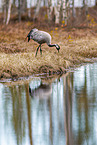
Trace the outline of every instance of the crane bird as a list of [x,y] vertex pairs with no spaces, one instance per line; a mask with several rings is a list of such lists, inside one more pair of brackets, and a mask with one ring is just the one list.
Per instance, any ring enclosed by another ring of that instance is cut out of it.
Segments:
[[36,51],[35,57],[36,55],[37,57],[37,54],[40,47],[40,52],[42,56],[42,51],[41,46],[44,42],[45,43],[50,47],[56,47],[56,48],[58,51],[59,53],[60,46],[57,44],[51,44],[51,35],[48,33],[44,31],[41,31],[35,28],[33,29],[29,32],[29,33],[26,38],[28,37],[28,41],[29,43],[30,39],[32,39],[38,43],[39,43],[39,45]]

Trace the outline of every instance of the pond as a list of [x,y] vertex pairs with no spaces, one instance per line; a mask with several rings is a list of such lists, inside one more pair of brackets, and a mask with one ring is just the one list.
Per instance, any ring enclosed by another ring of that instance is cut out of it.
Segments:
[[63,75],[62,77],[52,78],[48,78],[40,77],[34,78],[30,81],[25,81],[21,83],[0,83],[0,145],[59,145],[97,145],[97,63],[92,64],[88,64],[77,69],[73,72],[68,73],[68,75]]

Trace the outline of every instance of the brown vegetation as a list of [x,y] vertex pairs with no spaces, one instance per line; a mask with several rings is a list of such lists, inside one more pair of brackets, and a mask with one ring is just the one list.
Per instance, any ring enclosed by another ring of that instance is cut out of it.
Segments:
[[[51,74],[58,73],[66,72],[66,70],[71,68],[72,67],[76,67],[81,64],[87,62],[91,62],[91,58],[96,57],[97,57],[97,24],[94,20],[90,15],[87,16],[88,22],[88,26],[87,28],[81,27],[84,29],[75,28],[67,29],[69,28],[60,27],[54,26],[56,27],[50,27],[48,26],[50,25],[40,21],[40,25],[37,23],[30,22],[12,23],[8,26],[4,25],[0,25],[0,79],[9,78],[15,78],[32,75],[33,74],[43,73],[47,73]],[[52,37],[52,43],[56,43],[60,45],[61,49],[59,53],[57,52],[55,48],[49,48],[45,43],[42,47],[43,53],[41,57],[40,52],[39,51],[37,57],[35,57],[35,52],[38,45],[37,43],[32,40],[28,43],[27,40],[25,42],[24,40],[30,30],[35,27],[36,27],[42,30],[44,30],[50,33]]]

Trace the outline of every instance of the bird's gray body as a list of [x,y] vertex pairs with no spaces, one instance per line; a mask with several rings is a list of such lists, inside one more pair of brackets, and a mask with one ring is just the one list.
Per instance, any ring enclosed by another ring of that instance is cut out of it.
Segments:
[[36,29],[32,29],[35,30],[31,32],[30,35],[30,39],[32,39],[38,43],[40,44],[47,43],[47,45],[51,44],[51,35],[48,33],[44,31],[41,31],[35,28]]

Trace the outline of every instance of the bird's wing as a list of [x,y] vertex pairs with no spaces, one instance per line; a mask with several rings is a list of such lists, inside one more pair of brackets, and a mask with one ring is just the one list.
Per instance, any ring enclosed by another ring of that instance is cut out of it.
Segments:
[[49,33],[42,31],[39,31],[35,32],[32,39],[40,44],[45,43],[50,44],[51,42],[51,37]]
[[38,39],[36,38],[41,39],[43,38],[43,34],[42,33],[34,32],[33,37],[33,39]]
[[32,37],[32,39],[40,44],[45,43],[46,42],[45,37],[43,34],[44,33],[36,32],[35,32]]

